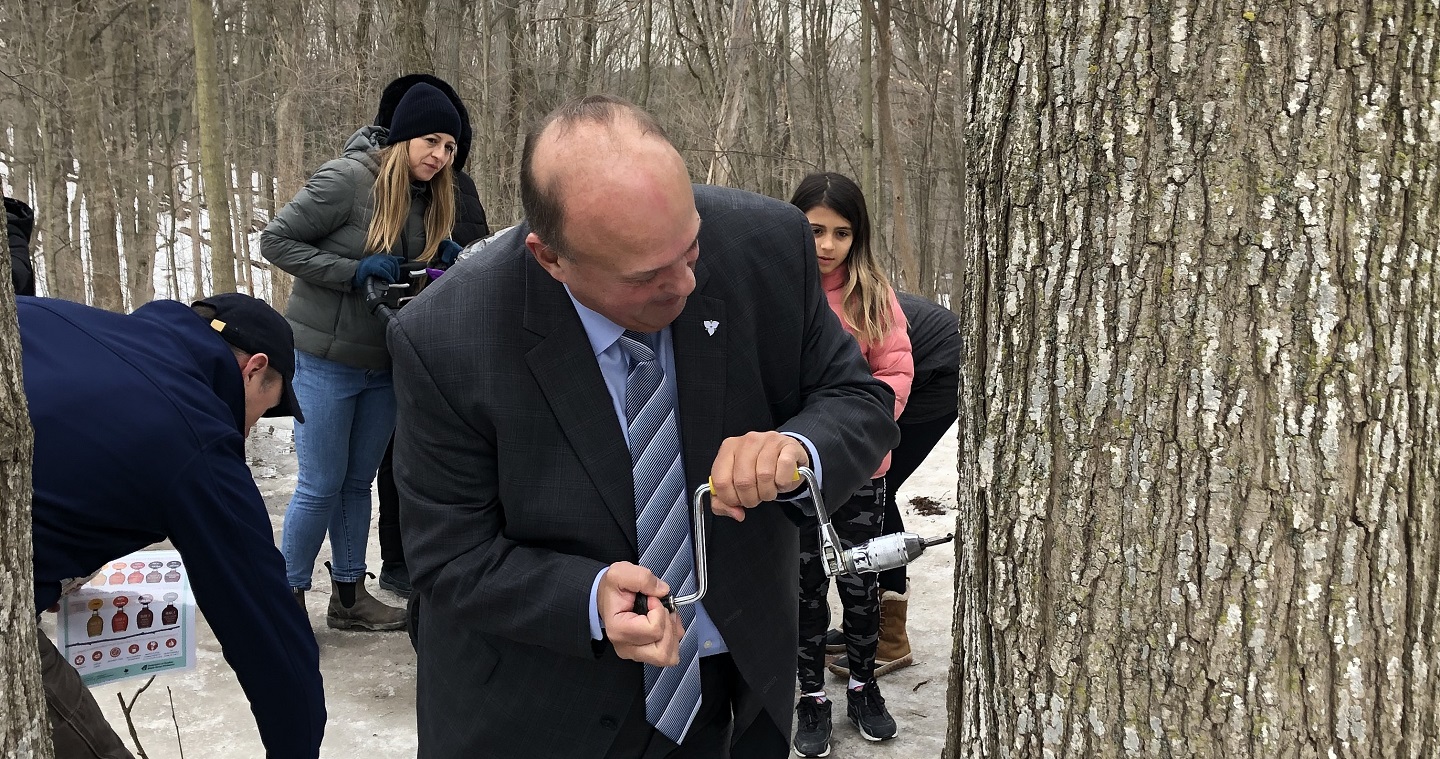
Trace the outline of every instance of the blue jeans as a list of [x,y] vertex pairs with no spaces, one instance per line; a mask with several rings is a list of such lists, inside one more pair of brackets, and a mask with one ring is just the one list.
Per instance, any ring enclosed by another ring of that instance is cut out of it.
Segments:
[[371,485],[395,425],[396,405],[390,370],[363,370],[297,351],[294,390],[305,416],[305,423],[295,425],[295,441],[298,464],[297,486],[284,518],[282,548],[289,584],[294,589],[309,589],[320,546],[328,528],[332,551],[333,579],[338,582],[359,581],[366,573],[365,557],[371,521]]

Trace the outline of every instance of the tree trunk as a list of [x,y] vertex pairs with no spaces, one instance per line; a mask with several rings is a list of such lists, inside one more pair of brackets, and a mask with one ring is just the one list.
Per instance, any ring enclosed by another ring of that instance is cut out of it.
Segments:
[[125,310],[120,268],[120,250],[117,235],[118,202],[110,165],[111,155],[103,122],[106,113],[101,96],[99,75],[104,63],[95,59],[103,54],[103,45],[97,40],[93,41],[85,23],[77,23],[72,37],[79,45],[68,58],[72,91],[76,92],[75,124],[79,162],[77,198],[82,196],[86,227],[75,228],[82,232],[81,239],[89,242],[84,248],[88,253],[91,305],[118,312]]
[[438,0],[436,8],[435,40],[436,44],[435,63],[436,74],[457,89],[461,89],[462,70],[460,60],[465,3],[460,0]]
[[891,107],[890,82],[894,59],[891,32],[891,0],[866,1],[866,11],[874,13],[874,32],[878,42],[878,65],[877,114],[881,147],[889,186],[888,203],[892,223],[891,250],[899,266],[901,276],[895,282],[896,288],[917,293],[919,269],[910,232],[906,198],[906,177]]
[[36,227],[41,231],[39,251],[32,250],[32,254],[43,254],[45,269],[45,293],[50,296],[82,303],[86,301],[83,268],[79,246],[72,237],[67,187],[74,163],[69,151],[69,131],[60,125],[66,121],[57,106],[42,103],[40,111],[43,174],[44,178],[36,214]]
[[400,47],[400,62],[402,69],[398,74],[421,73],[432,73],[435,69],[426,36],[426,16],[430,0],[393,0],[394,20]]
[[[121,44],[127,70],[126,82],[128,92],[124,95],[126,116],[133,123],[133,131],[124,139],[123,165],[128,167],[119,185],[125,189],[122,196],[125,213],[121,218],[126,266],[126,292],[132,309],[150,301],[155,298],[154,275],[158,204],[155,199],[158,182],[152,182],[152,165],[149,160],[152,136],[156,133],[151,127],[153,105],[142,97],[142,47],[132,39],[124,39]],[[147,26],[134,32],[147,38],[153,37],[157,32]],[[138,14],[140,23],[145,23],[149,14]],[[153,61],[146,60],[143,67],[147,69],[153,66]]]
[[652,61],[654,48],[654,0],[642,0],[643,4],[642,38],[640,42],[640,91],[636,102],[643,108],[648,108],[650,103],[654,74]]
[[[305,74],[306,30],[302,18],[298,24],[274,24],[275,46],[280,58],[279,81],[279,101],[275,118],[277,175],[274,180],[278,186],[274,191],[274,204],[270,211],[271,218],[299,192],[305,180],[305,134],[303,120],[303,83]],[[271,306],[284,313],[293,283],[291,276],[276,267],[271,267]]]
[[[208,294],[236,291],[235,261],[236,253],[231,237],[230,188],[230,168],[221,149],[220,98],[214,24],[214,10],[211,0],[189,0],[195,57],[196,100],[195,109],[198,125],[205,204],[209,219],[212,281],[208,284],[197,277],[197,290]],[[199,232],[199,218],[192,220],[193,229]]]
[[871,199],[878,199],[877,163],[874,152],[874,130],[875,114],[874,80],[872,63],[874,34],[871,13],[862,11],[860,21],[859,59],[858,82],[860,127],[859,131],[861,164],[858,179],[865,197]]
[[718,114],[713,156],[709,166],[707,184],[728,185],[732,180],[734,172],[729,154],[738,136],[740,123],[744,113],[745,87],[748,70],[749,50],[753,41],[753,24],[750,17],[752,3],[748,0],[735,0],[728,43],[724,90]]
[[31,512],[31,458],[33,438],[21,374],[21,350],[12,285],[8,276],[0,278],[0,575],[6,579],[0,586],[0,671],[6,684],[0,699],[0,756],[22,759],[51,759],[53,750],[41,679],[33,589],[33,566]]
[[200,178],[197,173],[195,159],[191,154],[187,159],[187,184],[190,192],[189,205],[190,218],[189,222],[191,241],[191,267],[192,271],[191,288],[192,298],[201,298],[221,291],[214,289],[208,284],[214,280],[205,266],[206,260],[203,254],[204,237],[201,225],[202,206],[200,200]]
[[970,352],[962,366],[959,555],[949,757],[1440,757],[1440,384],[1436,342],[1440,329],[1440,177],[1440,64],[1435,6],[1343,1],[1057,7],[1030,0],[968,1],[972,24],[965,240],[975,267],[959,304]]

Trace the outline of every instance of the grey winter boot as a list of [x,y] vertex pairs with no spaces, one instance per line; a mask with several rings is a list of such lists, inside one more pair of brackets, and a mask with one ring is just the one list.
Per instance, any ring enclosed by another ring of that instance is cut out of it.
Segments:
[[[341,583],[333,580],[332,569],[332,594],[327,613],[327,625],[334,629],[377,631],[404,630],[407,624],[407,615],[405,609],[387,605],[371,596],[365,588],[364,580]],[[366,573],[368,577],[374,578],[373,574]],[[331,569],[330,564],[326,562],[327,569]]]

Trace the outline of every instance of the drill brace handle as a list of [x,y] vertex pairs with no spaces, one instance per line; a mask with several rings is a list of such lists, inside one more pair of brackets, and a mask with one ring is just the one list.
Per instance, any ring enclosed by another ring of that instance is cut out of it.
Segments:
[[[703,599],[708,589],[708,537],[706,511],[713,492],[708,482],[697,487],[693,494],[691,512],[692,550],[697,587],[693,593],[667,596],[661,599],[662,604],[673,613],[678,606],[693,604]],[[818,483],[812,470],[806,466],[797,469],[797,479],[804,479],[809,488],[817,514],[819,533],[825,569],[827,577],[844,572],[855,572],[854,567],[840,547],[840,541],[826,514]],[[635,613],[646,614],[647,602],[643,594],[637,594]]]
[[[693,494],[691,519],[692,527],[692,545],[696,578],[696,589],[694,593],[674,596],[673,601],[675,606],[692,604],[704,598],[708,587],[708,536],[705,515],[713,490],[708,482],[697,487]],[[846,566],[838,537],[825,511],[819,485],[812,470],[806,466],[797,469],[797,478],[805,480],[816,508],[827,577],[845,571]]]

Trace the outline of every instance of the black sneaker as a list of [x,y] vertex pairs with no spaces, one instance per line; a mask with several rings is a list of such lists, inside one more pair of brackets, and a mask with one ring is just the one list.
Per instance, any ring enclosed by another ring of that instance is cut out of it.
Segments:
[[382,569],[378,579],[378,585],[382,588],[408,599],[412,592],[412,588],[408,573],[408,566],[402,562],[387,562],[382,565]]
[[873,679],[860,689],[847,689],[847,715],[859,730],[864,738],[871,741],[882,741],[895,737],[898,731],[896,724],[886,708],[884,699],[881,695],[876,683]]
[[846,645],[843,633],[840,629],[831,629],[827,631],[825,639],[825,648],[827,653],[834,654],[842,653],[846,651]]
[[802,757],[827,757],[830,752],[830,739],[832,730],[831,701],[809,696],[801,696],[796,708],[797,722],[793,745],[796,755]]

